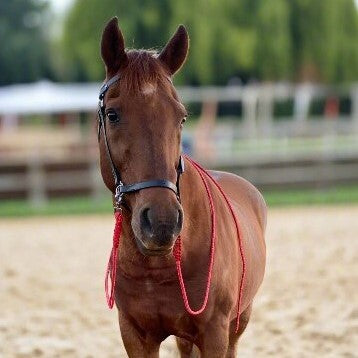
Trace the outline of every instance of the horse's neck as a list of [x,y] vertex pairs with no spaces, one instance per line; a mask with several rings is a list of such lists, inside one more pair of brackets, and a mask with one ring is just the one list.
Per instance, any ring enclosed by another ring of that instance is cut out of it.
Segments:
[[[186,162],[186,172],[182,175],[180,184],[181,194],[181,199],[184,212],[184,223],[182,233],[181,232],[183,259],[183,266],[188,266],[184,263],[190,260],[191,262],[195,261],[197,265],[202,265],[202,261],[207,262],[208,257],[205,253],[209,253],[210,241],[211,224],[209,202],[205,188],[196,170],[191,164]],[[176,278],[175,263],[174,258],[170,255],[163,257],[145,257],[139,251],[136,245],[134,234],[131,227],[130,217],[125,217],[122,237],[119,249],[119,269],[129,276],[142,277],[154,277],[165,280],[167,279]]]

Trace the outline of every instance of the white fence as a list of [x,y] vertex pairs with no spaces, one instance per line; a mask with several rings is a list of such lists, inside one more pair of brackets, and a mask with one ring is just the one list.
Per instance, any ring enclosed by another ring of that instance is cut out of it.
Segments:
[[[37,159],[13,163],[0,162],[0,200],[18,198],[27,199],[34,205],[41,205],[49,199],[47,198],[80,195],[90,196],[96,198],[100,197],[105,191],[97,161],[87,158],[55,161],[51,160]],[[257,158],[253,161],[234,161],[217,163],[213,168],[224,170],[239,174],[250,181],[261,189],[281,189],[310,187],[319,188],[326,188],[344,184],[353,184],[358,182],[358,156],[350,154],[337,154],[332,153],[324,155],[302,155],[278,157],[274,160],[268,157]]]
[[[193,146],[194,156],[209,167],[236,172],[261,188],[322,187],[358,182],[358,85],[336,88],[306,84],[297,86],[286,84],[261,84],[259,85],[195,88],[183,87],[178,89],[185,104],[198,103],[201,107],[200,119],[196,127],[191,127],[187,133]],[[31,85],[11,86],[0,88],[0,172],[0,199],[27,198],[35,205],[43,203],[51,196],[83,195],[100,196],[104,188],[93,149],[96,145],[93,132],[87,138],[60,149],[62,154],[51,155],[51,148],[35,148],[36,155],[17,155],[11,158],[7,144],[16,143],[16,140],[3,140],[9,137],[5,125],[16,125],[18,117],[26,121],[28,115],[46,115],[69,114],[72,124],[79,122],[76,113],[89,113],[93,119],[96,109],[99,84],[63,84],[40,83]],[[350,101],[350,109],[344,116],[339,111],[328,117],[311,118],[310,105],[314,99],[345,97]],[[224,121],[217,120],[218,103],[240,103],[242,117]],[[288,118],[275,119],[274,112],[275,103],[288,100],[293,102],[292,115]],[[77,145],[83,147],[81,156],[74,159],[72,153]],[[75,126],[71,126],[64,137],[76,130]],[[49,118],[44,116],[44,122]]]
[[[242,120],[240,126],[240,135],[245,138],[265,137],[286,135],[288,136],[317,135],[328,132],[358,133],[358,84],[341,87],[320,86],[309,84],[294,85],[285,83],[277,84],[256,84],[244,86],[209,87],[179,87],[178,91],[185,104],[196,103],[203,104],[203,113],[207,104],[215,105],[226,102],[239,103],[242,107]],[[0,87],[0,121],[7,123],[16,122],[15,117],[37,114],[46,115],[50,114],[79,113],[95,113],[97,106],[99,84],[56,84],[48,82],[40,82],[33,84]],[[322,117],[317,121],[310,121],[310,106],[313,100],[319,98],[339,97],[342,95],[350,100],[350,113],[344,116],[338,115],[330,120],[326,120]],[[293,114],[285,120],[274,121],[274,107],[275,103],[287,100],[293,100]]]

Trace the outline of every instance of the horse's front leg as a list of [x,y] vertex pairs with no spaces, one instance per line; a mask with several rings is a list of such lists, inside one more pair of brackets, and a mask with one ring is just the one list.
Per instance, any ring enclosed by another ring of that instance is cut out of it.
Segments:
[[236,326],[236,317],[231,323],[231,332],[229,338],[229,345],[227,353],[226,358],[233,358],[237,357],[237,342],[245,330],[249,321],[251,313],[252,308],[252,304],[251,304],[241,313],[239,321],[239,330],[237,333],[235,332]]
[[155,339],[151,336],[147,336],[143,337],[133,323],[128,320],[126,316],[119,310],[118,314],[121,333],[122,339],[127,353],[129,358],[159,358],[159,353],[160,341]]
[[201,358],[220,358],[225,357],[228,349],[229,343],[229,322],[224,322],[226,323],[216,321],[205,327],[205,331],[200,336],[198,344],[199,349],[201,353]]

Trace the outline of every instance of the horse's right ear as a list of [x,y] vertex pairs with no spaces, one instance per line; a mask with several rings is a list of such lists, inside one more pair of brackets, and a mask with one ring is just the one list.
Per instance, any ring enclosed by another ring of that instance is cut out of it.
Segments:
[[101,55],[106,67],[107,75],[112,76],[118,72],[120,68],[125,66],[127,64],[128,60],[125,50],[124,39],[121,31],[118,25],[118,17],[113,17],[106,25],[103,32],[102,36],[101,45]]
[[188,53],[189,45],[189,37],[186,29],[184,25],[180,25],[175,33],[161,52],[158,57],[165,65],[168,69],[171,76],[175,74],[181,67],[184,63],[186,59]]

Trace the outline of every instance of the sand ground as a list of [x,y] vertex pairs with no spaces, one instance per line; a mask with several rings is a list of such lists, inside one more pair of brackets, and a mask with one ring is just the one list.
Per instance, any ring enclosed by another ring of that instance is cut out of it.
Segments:
[[[116,312],[106,309],[103,288],[103,274],[111,243],[112,217],[108,216],[69,217],[6,219],[0,219],[0,357],[125,357],[117,325]],[[239,357],[276,357],[280,358],[311,357],[358,357],[358,206],[270,209],[267,235],[268,257],[266,277],[255,302],[252,319],[240,343]],[[172,338],[168,339],[161,347],[161,357],[177,357]]]

